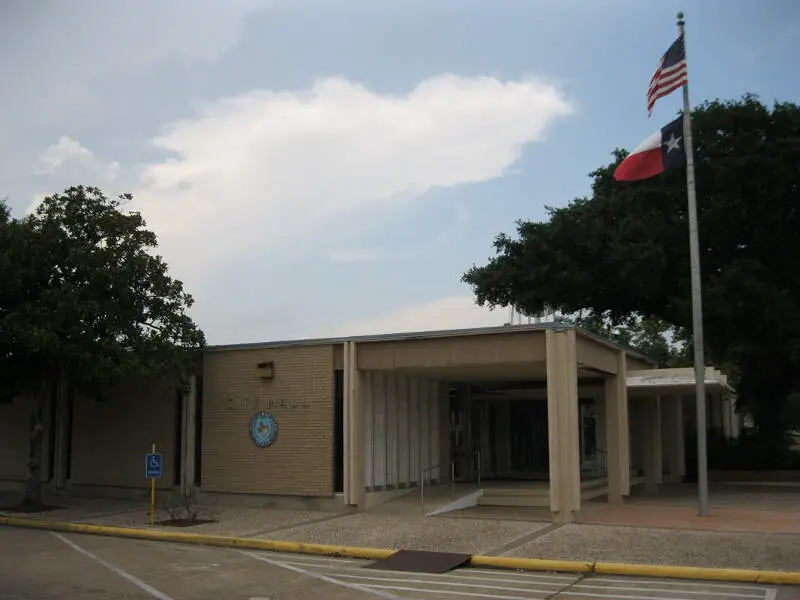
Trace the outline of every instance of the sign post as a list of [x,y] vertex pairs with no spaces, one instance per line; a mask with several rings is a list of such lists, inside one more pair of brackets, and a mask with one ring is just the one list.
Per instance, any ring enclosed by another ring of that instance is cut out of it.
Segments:
[[151,527],[154,526],[156,499],[156,480],[162,477],[162,455],[157,452],[157,447],[154,442],[150,453],[146,455],[146,477],[151,480],[151,500],[150,521]]

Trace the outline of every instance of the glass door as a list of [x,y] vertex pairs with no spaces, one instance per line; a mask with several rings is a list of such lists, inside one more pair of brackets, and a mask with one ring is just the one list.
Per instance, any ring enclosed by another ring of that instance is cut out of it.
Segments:
[[579,433],[580,445],[581,467],[591,469],[596,465],[597,428],[596,408],[594,399],[581,399],[579,402],[579,409],[580,429]]

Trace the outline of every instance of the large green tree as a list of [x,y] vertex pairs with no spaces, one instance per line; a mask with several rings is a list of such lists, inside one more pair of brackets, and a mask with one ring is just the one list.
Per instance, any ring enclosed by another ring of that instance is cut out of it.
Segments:
[[45,199],[30,217],[13,220],[4,205],[0,211],[0,277],[0,385],[6,399],[21,395],[34,396],[38,401],[31,417],[28,501],[41,501],[40,481],[42,406],[62,381],[99,400],[108,387],[130,377],[164,378],[181,387],[196,360],[196,350],[204,347],[204,335],[187,313],[194,301],[180,282],[169,275],[167,265],[154,251],[158,242],[139,213],[123,210],[132,197],[107,198],[98,188],[73,187]]
[[[739,397],[752,413],[760,431],[766,436],[779,435],[789,423],[788,396],[800,387],[800,145],[800,108],[794,103],[777,103],[768,108],[752,95],[738,101],[710,101],[693,111],[706,346],[709,360],[728,369],[738,384]],[[592,172],[592,194],[557,209],[548,209],[549,219],[544,222],[518,221],[516,236],[499,235],[493,244],[497,254],[484,266],[473,266],[462,278],[473,287],[478,304],[506,306],[513,303],[529,314],[540,312],[546,304],[572,314],[585,309],[619,324],[635,314],[662,321],[682,331],[691,331],[690,280],[685,172],[680,170],[637,183],[616,183],[611,174],[627,153],[617,149],[612,162]]]

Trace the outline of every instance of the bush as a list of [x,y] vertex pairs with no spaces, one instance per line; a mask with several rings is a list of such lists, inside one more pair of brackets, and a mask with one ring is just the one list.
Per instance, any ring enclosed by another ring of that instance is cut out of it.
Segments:
[[[710,430],[708,436],[708,470],[770,471],[781,470],[800,470],[800,453],[790,449],[788,440],[781,438],[766,438],[744,430],[738,439],[725,439],[718,430]],[[688,481],[697,481],[697,440],[694,430],[686,432],[685,438],[686,448],[686,476]]]

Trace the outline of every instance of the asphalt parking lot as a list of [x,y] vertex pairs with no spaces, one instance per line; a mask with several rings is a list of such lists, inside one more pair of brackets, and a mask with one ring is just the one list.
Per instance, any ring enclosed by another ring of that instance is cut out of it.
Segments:
[[363,600],[379,598],[429,600],[483,598],[491,600],[578,599],[681,600],[800,600],[800,587],[784,587],[627,578],[464,569],[443,575],[432,575],[365,570],[363,561],[291,555],[48,532],[0,527],[0,600],[68,600],[134,599],[183,600],[221,600],[344,599]]

